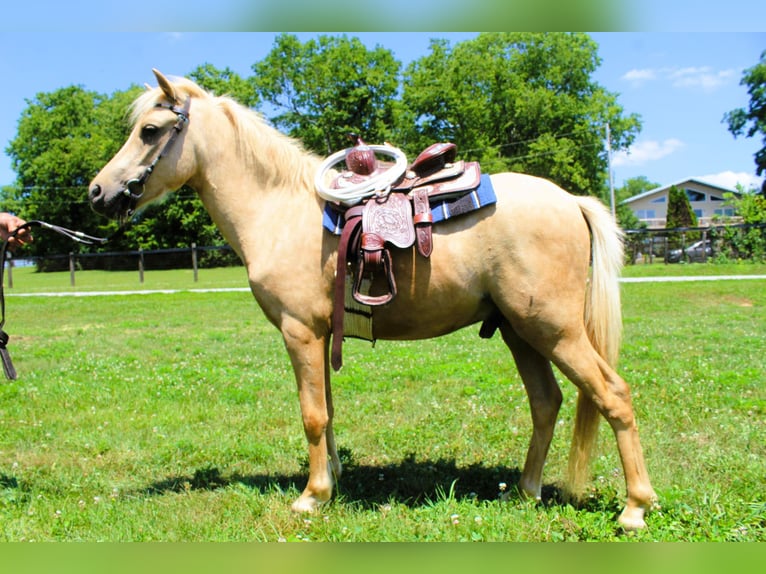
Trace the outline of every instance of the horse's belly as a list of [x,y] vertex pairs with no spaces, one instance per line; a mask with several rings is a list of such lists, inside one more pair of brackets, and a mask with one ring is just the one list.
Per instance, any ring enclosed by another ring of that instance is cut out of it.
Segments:
[[478,277],[477,270],[464,268],[454,260],[449,268],[421,260],[413,269],[410,265],[398,266],[396,270],[397,295],[388,305],[372,308],[373,333],[376,338],[405,340],[431,338],[449,333],[487,318],[495,308],[484,287]]
[[408,305],[400,305],[388,308],[373,309],[373,333],[376,339],[393,340],[410,340],[430,338],[447,334],[469,325],[479,322],[490,316],[494,308],[489,300],[469,305],[451,305],[447,308],[438,309],[424,302],[412,302]]

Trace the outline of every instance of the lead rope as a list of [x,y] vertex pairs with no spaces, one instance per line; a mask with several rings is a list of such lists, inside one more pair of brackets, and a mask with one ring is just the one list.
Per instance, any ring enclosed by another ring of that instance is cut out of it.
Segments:
[[5,319],[4,276],[6,256],[10,240],[23,231],[35,227],[39,227],[50,230],[65,236],[76,242],[92,245],[106,243],[109,239],[96,237],[38,220],[33,220],[25,223],[13,231],[0,247],[0,357],[6,377],[10,380],[14,380],[18,377],[12,362],[7,346],[10,336],[4,331]]

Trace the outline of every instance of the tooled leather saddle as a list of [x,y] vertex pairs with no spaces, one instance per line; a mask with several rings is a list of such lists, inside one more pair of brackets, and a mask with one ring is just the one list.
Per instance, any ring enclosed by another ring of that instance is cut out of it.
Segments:
[[[433,250],[431,227],[434,220],[431,207],[434,203],[465,195],[477,189],[482,181],[478,162],[456,161],[457,147],[452,143],[436,143],[426,148],[407,168],[402,176],[387,189],[379,190],[356,205],[349,207],[338,204],[331,207],[340,212],[344,221],[340,238],[334,296],[332,366],[337,371],[342,365],[343,316],[347,271],[352,270],[352,298],[362,305],[377,306],[390,302],[397,294],[390,247],[407,249],[415,245],[418,253],[425,258],[429,258]],[[333,180],[332,187],[339,188],[371,179],[391,166],[375,158],[374,152],[356,135],[355,146],[348,150],[345,157],[346,169]],[[371,284],[372,278],[381,274],[386,278],[384,290],[375,294],[363,292],[363,284]]]

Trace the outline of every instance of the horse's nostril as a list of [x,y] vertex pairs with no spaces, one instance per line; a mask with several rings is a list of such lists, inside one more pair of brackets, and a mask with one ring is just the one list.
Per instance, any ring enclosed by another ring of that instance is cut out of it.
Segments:
[[99,185],[95,185],[89,189],[89,197],[91,201],[95,201],[99,199],[100,198],[102,194],[102,190],[100,186]]

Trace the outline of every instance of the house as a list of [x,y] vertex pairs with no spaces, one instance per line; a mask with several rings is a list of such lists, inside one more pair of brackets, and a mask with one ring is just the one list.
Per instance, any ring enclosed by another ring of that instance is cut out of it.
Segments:
[[685,190],[690,202],[693,211],[697,217],[699,226],[710,226],[715,220],[725,217],[735,217],[734,208],[726,203],[724,194],[729,193],[739,196],[738,191],[714,185],[692,178],[668,185],[653,189],[627,199],[621,202],[629,207],[640,221],[645,223],[649,229],[664,228],[666,223],[669,189],[674,186],[678,189]]

